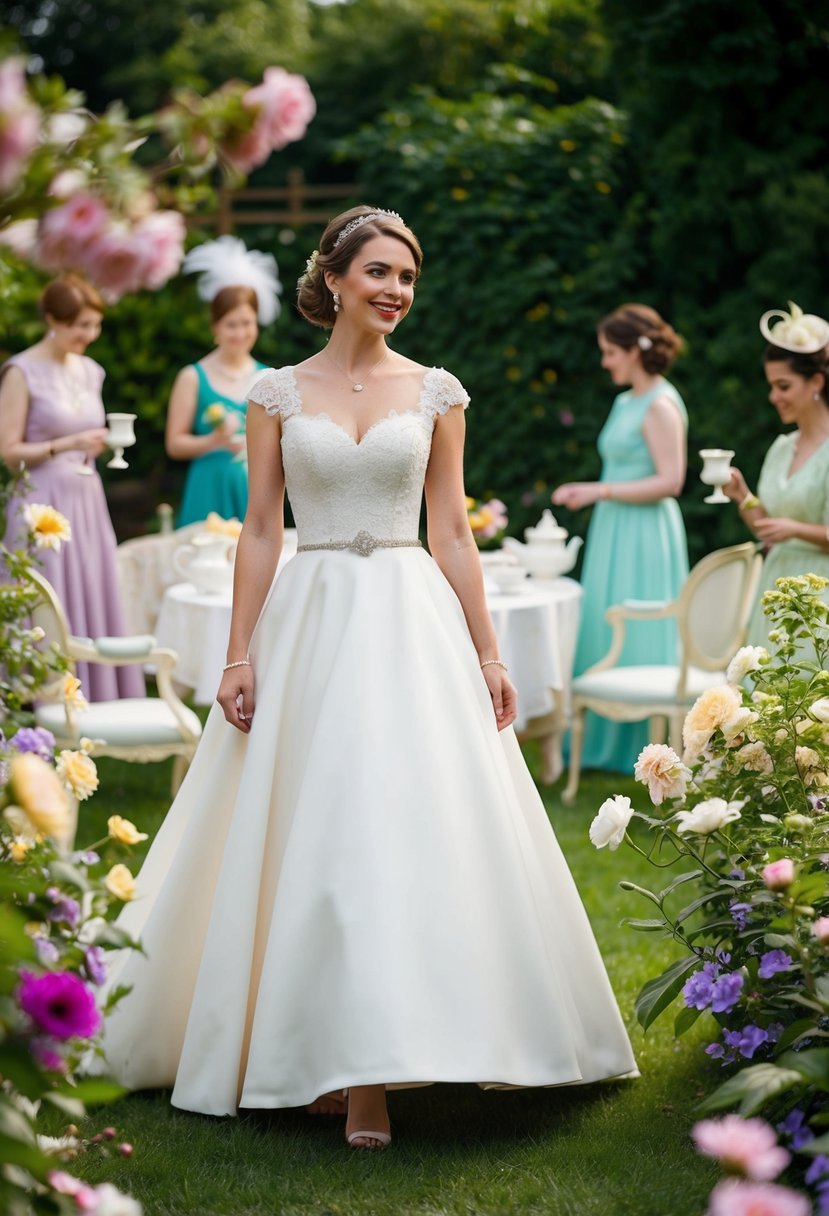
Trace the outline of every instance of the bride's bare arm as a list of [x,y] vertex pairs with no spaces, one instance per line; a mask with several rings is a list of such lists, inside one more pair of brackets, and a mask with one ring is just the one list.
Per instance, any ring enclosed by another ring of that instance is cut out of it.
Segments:
[[437,417],[425,482],[428,528],[428,541],[430,552],[460,601],[470,633],[481,663],[486,663],[482,670],[491,694],[499,729],[511,724],[517,715],[515,691],[502,667],[485,661],[499,658],[498,642],[487,607],[479,556],[468,520],[463,479],[463,452],[465,433],[464,411],[458,406]]
[[283,543],[284,476],[280,450],[281,424],[280,416],[270,417],[260,405],[253,403],[247,408],[247,433],[249,482],[249,499],[243,527],[238,541],[234,575],[233,600],[227,663],[241,663],[224,672],[217,696],[228,722],[247,733],[255,707],[255,689],[252,667],[240,662],[247,658],[253,630],[273,580]]

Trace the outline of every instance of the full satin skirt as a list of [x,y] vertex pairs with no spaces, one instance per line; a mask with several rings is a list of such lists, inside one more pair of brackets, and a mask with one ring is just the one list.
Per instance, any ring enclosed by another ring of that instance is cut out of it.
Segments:
[[296,1107],[329,1090],[373,1082],[399,1086],[441,1081],[526,1086],[570,1084],[635,1073],[635,1061],[585,913],[511,729],[498,735],[488,694],[458,601],[431,558],[423,550],[401,549],[361,557],[349,552],[302,553],[281,572],[252,639],[258,696],[250,736],[237,733],[214,706],[193,764],[139,875],[137,900],[126,907],[118,923],[141,938],[147,954],[124,953],[109,980],[134,986],[107,1022],[105,1047],[110,1071],[130,1088],[172,1086],[175,1106],[219,1116],[246,1107]]

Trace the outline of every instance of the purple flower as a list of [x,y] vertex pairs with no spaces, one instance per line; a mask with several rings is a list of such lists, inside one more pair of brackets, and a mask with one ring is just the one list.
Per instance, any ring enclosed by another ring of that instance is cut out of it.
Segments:
[[727,1046],[735,1050],[746,1059],[751,1059],[759,1046],[768,1041],[768,1034],[764,1029],[752,1024],[748,1024],[741,1030],[723,1032],[723,1038]]
[[54,905],[48,914],[48,920],[65,923],[72,927],[76,925],[80,916],[80,906],[77,901],[58,892],[53,895],[55,888],[50,888],[48,893],[53,900]]
[[772,949],[761,956],[758,974],[762,979],[770,979],[776,974],[789,970],[793,964],[792,958],[782,949]]
[[721,1043],[715,1042],[708,1045],[705,1049],[706,1054],[713,1058],[722,1058],[725,1054],[725,1050]]
[[821,1179],[824,1175],[829,1174],[829,1157],[824,1154],[818,1154],[813,1160],[805,1175],[805,1180],[808,1185],[812,1185]]
[[30,752],[37,755],[46,762],[52,762],[54,755],[55,737],[49,730],[39,727],[21,727],[9,741],[9,745],[19,752]]
[[789,1113],[777,1126],[777,1131],[790,1137],[791,1149],[798,1150],[805,1144],[814,1139],[814,1134],[808,1126],[804,1126],[805,1114],[800,1108],[795,1107]]
[[785,1029],[784,1023],[780,1022],[770,1023],[767,1029],[769,1043],[776,1043],[781,1037]]
[[563,427],[573,427],[575,420],[575,416],[571,410],[564,408],[559,410],[559,419]]
[[73,855],[73,860],[83,865],[90,866],[97,864],[100,860],[100,855],[96,852],[92,850],[84,850]]
[[58,961],[59,957],[59,950],[55,943],[40,934],[34,938],[34,942],[39,961],[43,966],[48,966]]
[[741,868],[735,866],[730,872],[728,877],[733,880],[737,880],[741,881],[745,879],[745,871]]
[[105,951],[99,946],[91,946],[86,949],[84,960],[84,969],[90,981],[96,985],[104,984],[107,974],[107,968],[105,960]]
[[711,977],[704,968],[700,971],[694,972],[685,983],[682,992],[686,1006],[702,1010],[706,1009],[711,1003],[714,986]]
[[740,997],[744,981],[743,976],[736,972],[723,974],[715,981],[712,994],[711,1008],[714,1013],[726,1013],[731,1011],[737,1003]]
[[29,1015],[39,1028],[60,1041],[74,1037],[90,1038],[99,1029],[101,1018],[92,993],[78,976],[67,972],[48,973],[39,977],[29,971],[22,971],[18,994],[18,1001],[21,1008]]
[[746,928],[752,908],[750,903],[740,902],[734,902],[728,907],[732,918],[738,931],[742,931]]

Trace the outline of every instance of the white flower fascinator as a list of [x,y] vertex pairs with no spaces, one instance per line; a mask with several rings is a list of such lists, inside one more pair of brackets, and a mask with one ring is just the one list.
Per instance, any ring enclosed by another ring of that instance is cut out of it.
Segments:
[[258,319],[261,325],[268,325],[276,319],[280,310],[279,296],[282,289],[276,260],[273,255],[256,250],[248,250],[241,238],[226,235],[200,245],[189,251],[183,260],[182,273],[200,273],[197,288],[200,299],[210,302],[222,288],[233,286],[247,286],[255,291],[258,303]]
[[813,354],[823,349],[829,342],[829,323],[817,315],[807,314],[793,302],[789,301],[789,312],[782,310],[770,310],[763,315],[760,321],[760,331],[769,343],[781,349],[798,354]]

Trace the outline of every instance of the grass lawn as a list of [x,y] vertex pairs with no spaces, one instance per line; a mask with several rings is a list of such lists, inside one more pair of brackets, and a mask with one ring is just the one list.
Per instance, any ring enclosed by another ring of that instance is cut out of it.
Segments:
[[[107,1159],[90,1152],[68,1168],[92,1182],[108,1179],[143,1202],[146,1216],[334,1216],[496,1216],[513,1213],[590,1216],[701,1216],[718,1170],[693,1152],[689,1136],[695,1101],[720,1078],[701,1051],[704,1026],[675,1045],[669,1017],[644,1036],[634,1023],[633,1004],[639,987],[676,954],[672,945],[619,926],[621,916],[646,914],[636,897],[617,888],[623,877],[652,885],[654,872],[629,849],[596,852],[586,837],[589,821],[602,799],[614,793],[629,793],[643,810],[647,793],[630,780],[596,774],[584,778],[578,805],[565,809],[560,800],[561,784],[543,791],[547,808],[588,910],[634,1044],[642,1075],[640,1080],[554,1090],[484,1092],[470,1086],[437,1086],[389,1095],[395,1144],[384,1154],[349,1152],[342,1143],[342,1121],[319,1120],[295,1111],[244,1113],[236,1119],[213,1119],[173,1110],[165,1092],[140,1093],[91,1113],[83,1135],[110,1123],[136,1148],[132,1159]],[[106,816],[118,811],[152,834],[168,806],[168,767],[100,762],[101,790],[81,812],[79,845],[104,835]]]

